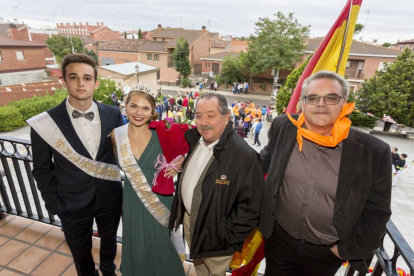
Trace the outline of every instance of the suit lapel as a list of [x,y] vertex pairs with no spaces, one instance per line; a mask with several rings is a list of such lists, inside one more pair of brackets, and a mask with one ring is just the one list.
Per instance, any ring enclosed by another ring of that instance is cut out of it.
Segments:
[[67,98],[57,108],[57,116],[51,115],[53,119],[65,137],[69,143],[77,153],[86,157],[92,159],[92,158],[80,139],[77,134],[74,128],[66,108],[66,104]]
[[100,119],[101,126],[100,127],[101,132],[100,141],[98,152],[96,156],[97,161],[100,155],[101,155],[101,151],[103,150],[103,146],[104,142],[107,137],[108,133],[111,133],[112,129],[110,129],[110,127],[108,115],[106,111],[107,111],[104,105],[95,101],[98,107]]
[[[284,175],[291,155],[293,151],[297,141],[296,138],[297,132],[297,128],[296,126],[292,124],[288,124],[283,135],[284,135],[283,139],[279,140],[279,142],[276,146],[277,147],[276,152],[281,149],[281,152],[276,154],[280,155],[280,163],[275,165],[279,167],[275,170],[278,171],[283,172],[282,176]],[[284,143],[282,144],[278,144],[280,143]]]
[[337,213],[341,206],[348,197],[350,192],[351,187],[352,187],[360,165],[364,145],[356,142],[357,135],[351,128],[348,138],[343,141],[343,145],[338,181],[334,207],[334,215]]

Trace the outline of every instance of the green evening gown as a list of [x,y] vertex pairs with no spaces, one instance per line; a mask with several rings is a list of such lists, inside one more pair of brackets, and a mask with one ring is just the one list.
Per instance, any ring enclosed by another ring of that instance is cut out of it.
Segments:
[[[123,238],[121,271],[123,276],[184,276],[185,274],[182,262],[169,236],[169,232],[168,228],[162,226],[150,213],[139,198],[126,177],[125,179],[123,193]],[[152,130],[152,135],[149,143],[137,162],[151,187],[155,172],[154,162],[159,154],[162,153],[161,147],[156,132]],[[173,196],[165,196],[157,194],[160,201],[170,210],[173,202]]]

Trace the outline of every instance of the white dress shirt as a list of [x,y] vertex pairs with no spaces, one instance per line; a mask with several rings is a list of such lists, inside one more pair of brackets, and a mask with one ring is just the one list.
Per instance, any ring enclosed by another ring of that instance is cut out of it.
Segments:
[[206,147],[204,140],[201,136],[199,143],[200,143],[196,150],[191,157],[188,164],[182,181],[181,188],[181,193],[184,205],[188,213],[191,214],[191,208],[194,190],[199,180],[202,173],[213,154],[213,147],[220,141],[217,140]]
[[90,121],[84,117],[80,117],[76,119],[73,118],[72,113],[75,109],[75,108],[71,106],[69,102],[69,97],[66,103],[66,107],[71,121],[76,133],[91,156],[95,160],[99,148],[101,136],[101,124],[98,107],[96,103],[92,101],[92,106],[84,113],[90,112],[94,112],[94,117],[92,121]]

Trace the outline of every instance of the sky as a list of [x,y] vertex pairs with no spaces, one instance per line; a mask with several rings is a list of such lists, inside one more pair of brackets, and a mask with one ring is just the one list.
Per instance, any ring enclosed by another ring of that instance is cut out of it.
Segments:
[[[72,0],[68,1],[58,0],[0,0],[0,18],[11,21],[16,18],[34,28],[56,27],[56,23],[87,23],[94,25],[98,22],[102,22],[113,30],[122,31],[137,30],[148,31],[156,28],[159,23],[164,27],[182,27],[186,29],[200,29],[205,25],[210,32],[217,32],[221,35],[231,35],[236,37],[247,36],[255,33],[255,22],[264,17],[275,18],[274,14],[280,11],[286,15],[291,12],[301,25],[306,26],[310,25],[310,37],[320,37],[326,35],[347,2],[346,0],[224,0],[193,1],[185,0],[120,0],[116,1],[102,0]],[[410,0],[363,0],[357,22],[366,26],[360,34],[355,35],[355,39],[373,42],[374,38],[380,43],[388,42],[393,43],[414,38],[414,2]]]

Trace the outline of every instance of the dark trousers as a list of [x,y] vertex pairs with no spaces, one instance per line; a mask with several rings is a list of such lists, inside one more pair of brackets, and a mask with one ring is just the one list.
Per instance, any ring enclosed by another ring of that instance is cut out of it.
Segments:
[[62,226],[66,240],[73,257],[78,276],[95,276],[95,264],[91,253],[92,243],[93,222],[95,217],[99,234],[101,238],[100,251],[100,269],[104,276],[113,276],[116,267],[114,261],[117,249],[117,231],[121,215],[121,207],[108,212],[104,212],[96,205],[94,210],[85,215],[74,218],[69,218],[61,217]]
[[335,256],[333,252],[330,249],[333,245],[316,245],[295,239],[288,235],[280,225],[275,222],[274,230],[270,238],[266,241],[265,246],[266,269],[265,276],[334,276],[344,261]]
[[260,147],[261,144],[259,140],[259,134],[261,133],[257,133],[255,132],[254,140],[254,144],[258,144]]

